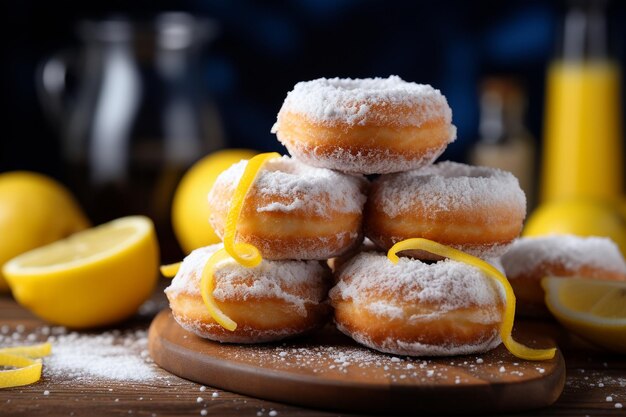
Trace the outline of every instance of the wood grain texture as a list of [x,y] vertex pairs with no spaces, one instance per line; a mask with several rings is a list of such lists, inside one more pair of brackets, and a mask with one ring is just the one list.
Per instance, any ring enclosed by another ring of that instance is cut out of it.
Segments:
[[[277,416],[316,417],[347,416],[347,414],[322,411],[317,409],[298,407],[250,397],[209,387],[203,393],[199,384],[173,376],[164,370],[159,370],[161,377],[157,382],[135,381],[108,381],[96,384],[63,378],[44,378],[38,383],[25,387],[0,390],[0,416],[83,416],[92,417],[97,415],[158,417],[165,416],[201,416],[204,409],[207,416],[234,416],[267,417],[271,411],[275,411]],[[623,403],[626,408],[626,357],[592,349],[563,332],[552,322],[532,322],[534,329],[547,334],[560,335],[559,344],[564,354],[567,367],[565,389],[555,404],[544,408],[514,414],[510,417],[551,416],[624,416],[624,409],[615,408],[615,403]],[[6,325],[10,334],[20,325],[25,327],[25,332],[41,328],[44,323],[16,304],[9,295],[0,295],[0,326]],[[152,319],[151,313],[148,312],[114,328],[122,330],[140,327],[147,329]],[[167,305],[161,290],[157,291],[151,301],[158,307]],[[613,402],[606,401],[607,396],[612,396]],[[203,401],[198,404],[197,397],[202,397]],[[49,395],[42,395],[48,389]],[[213,397],[214,391],[219,396]]]
[[[544,407],[553,403],[561,393],[565,382],[565,365],[560,351],[551,361],[533,362],[520,360],[509,354],[503,346],[481,355],[471,355],[430,359],[403,357],[384,354],[362,347],[330,326],[309,336],[282,343],[256,345],[222,344],[200,338],[180,327],[167,310],[158,314],[150,327],[149,338],[150,353],[157,364],[177,375],[194,381],[261,398],[304,406],[352,412],[405,414],[415,412],[460,413],[477,413],[518,411]],[[540,335],[521,328],[515,334],[518,340],[543,347],[553,346],[554,342]]]

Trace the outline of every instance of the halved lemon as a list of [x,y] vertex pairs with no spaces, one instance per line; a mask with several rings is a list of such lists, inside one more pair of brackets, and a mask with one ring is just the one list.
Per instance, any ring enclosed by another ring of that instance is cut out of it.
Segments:
[[559,322],[574,333],[593,343],[618,352],[626,353],[626,282],[595,280],[583,278],[569,278],[547,277],[542,280],[542,285],[546,293],[546,305]]
[[4,265],[3,272],[17,301],[40,317],[50,322],[74,328],[98,327],[115,323],[131,316],[153,291],[158,276],[159,252],[154,227],[151,220],[142,216],[132,216],[119,219],[75,234],[67,238],[20,255]]

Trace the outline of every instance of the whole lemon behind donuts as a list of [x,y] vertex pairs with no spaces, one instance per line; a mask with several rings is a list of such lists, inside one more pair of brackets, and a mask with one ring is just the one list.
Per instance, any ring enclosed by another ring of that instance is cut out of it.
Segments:
[[527,222],[523,231],[523,236],[540,236],[554,234],[572,234],[580,236],[599,236],[611,238],[619,247],[622,253],[626,256],[626,219],[617,207],[609,203],[591,199],[569,199],[545,203],[532,213]]
[[209,154],[191,167],[183,177],[174,195],[172,210],[172,224],[177,240],[186,254],[197,248],[221,242],[215,233],[209,223],[210,212],[207,200],[207,196],[219,174],[235,163],[243,159],[249,159],[259,152],[246,149],[226,149]]
[[[19,254],[66,237],[74,233],[89,227],[89,221],[69,191],[59,183],[48,177],[37,173],[22,171],[16,171],[0,174],[0,266]],[[0,271],[0,292],[8,291],[8,286]]]

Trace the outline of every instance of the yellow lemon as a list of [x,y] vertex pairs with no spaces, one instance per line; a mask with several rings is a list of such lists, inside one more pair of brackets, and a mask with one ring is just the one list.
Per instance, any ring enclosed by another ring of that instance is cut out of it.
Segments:
[[67,238],[22,254],[6,263],[3,268],[3,272],[17,301],[40,317],[50,322],[74,328],[84,328],[108,325],[122,320],[134,314],[137,309],[151,294],[156,283],[159,260],[158,246],[152,220],[142,216],[132,216],[115,220],[106,224],[79,232]]
[[[10,259],[24,252],[66,237],[71,234],[89,227],[89,222],[69,191],[59,183],[43,175],[24,171],[17,171],[0,174],[0,266]],[[7,291],[9,287],[0,272],[0,292]]]
[[554,234],[571,234],[581,236],[602,236],[611,238],[619,247],[622,253],[626,255],[626,220],[614,205],[595,200],[583,199],[575,199],[571,200],[563,200],[546,203],[535,210],[528,220],[523,231],[523,236],[538,236]]
[[626,353],[626,282],[593,280],[582,278],[559,278],[549,277],[542,280],[542,285],[546,293],[546,305],[561,324],[573,332],[593,343],[621,353]]
[[245,149],[225,149],[208,155],[193,165],[183,177],[174,194],[172,210],[172,225],[177,238],[183,250],[188,253],[197,248],[220,242],[208,221],[210,213],[207,201],[207,196],[217,177],[233,164],[243,159],[251,159],[257,152]]

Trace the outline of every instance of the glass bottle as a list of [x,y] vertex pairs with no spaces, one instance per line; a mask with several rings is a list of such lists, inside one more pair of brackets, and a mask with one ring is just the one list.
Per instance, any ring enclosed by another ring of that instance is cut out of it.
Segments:
[[611,201],[618,199],[623,189],[623,160],[620,92],[621,88],[621,78],[619,65],[609,57],[607,41],[606,1],[572,1],[565,17],[562,43],[559,56],[549,65],[547,79],[545,129],[542,168],[541,197],[543,202],[568,198],[587,197]]
[[472,164],[497,168],[511,172],[518,178],[521,187],[526,193],[529,208],[533,206],[534,198],[535,146],[534,140],[525,126],[524,121],[526,101],[525,95],[519,83],[512,78],[500,77],[491,77],[484,80],[481,85],[480,106],[479,140],[470,151],[469,159]]
[[[68,181],[95,224],[126,215],[141,214],[151,217],[155,223],[165,262],[176,260],[182,255],[177,246],[170,224],[170,208],[174,190],[184,171],[194,162],[205,154],[223,146],[219,115],[202,88],[200,53],[205,43],[215,30],[210,21],[200,20],[183,13],[168,13],[159,16],[153,24],[135,24],[123,19],[81,23],[79,29],[82,45],[79,50],[54,57],[42,66],[40,87],[42,102],[57,123],[62,137],[64,156],[69,172]],[[77,81],[73,93],[64,85],[70,74]]]

